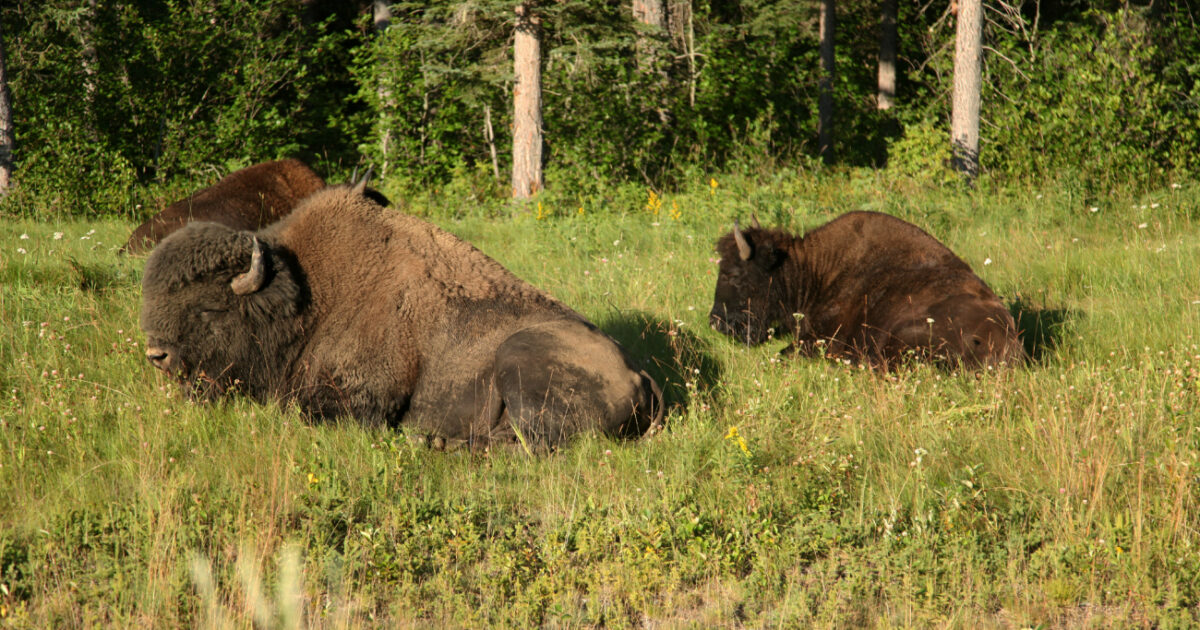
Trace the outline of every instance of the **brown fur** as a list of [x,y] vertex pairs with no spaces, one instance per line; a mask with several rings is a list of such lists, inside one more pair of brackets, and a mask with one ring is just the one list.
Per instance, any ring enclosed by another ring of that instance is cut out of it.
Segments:
[[[624,436],[639,435],[662,420],[662,396],[651,377],[634,367],[618,344],[570,308],[523,281],[471,245],[419,218],[386,211],[364,195],[363,187],[338,186],[314,194],[287,218],[255,234],[209,223],[195,223],[164,240],[149,257],[144,276],[142,321],[152,363],[187,381],[200,381],[219,392],[236,384],[260,400],[294,400],[315,417],[351,415],[369,423],[404,424],[444,439],[481,445],[522,440],[532,447],[556,445],[578,431],[597,430]],[[262,288],[245,296],[232,293],[230,279],[248,269],[254,237],[262,243],[268,272]]]
[[215,184],[174,203],[135,229],[122,249],[123,252],[138,253],[150,249],[168,235],[192,221],[212,221],[240,230],[255,230],[270,224],[291,212],[304,198],[326,186],[323,179],[302,162],[293,159],[262,163],[230,173]]
[[1025,356],[1012,317],[1001,301],[965,262],[926,232],[897,218],[875,212],[851,212],[799,237],[777,230],[753,228],[742,231],[751,253],[744,261],[733,231],[719,239],[720,271],[710,322],[719,330],[753,345],[769,339],[771,329],[794,336],[794,344],[787,349],[810,355],[822,350],[831,355],[887,366],[911,357],[930,358],[972,366],[1017,362]]

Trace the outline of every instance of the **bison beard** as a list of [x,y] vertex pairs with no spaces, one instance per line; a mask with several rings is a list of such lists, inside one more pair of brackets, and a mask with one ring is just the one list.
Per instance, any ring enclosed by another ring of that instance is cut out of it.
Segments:
[[996,295],[960,258],[931,236],[909,223],[881,213],[852,211],[800,237],[758,226],[743,231],[737,226],[718,241],[717,249],[721,259],[710,322],[715,329],[752,345],[766,341],[774,331],[791,334],[795,340],[785,351],[810,355],[822,352],[887,368],[910,358],[935,360],[947,365],[986,366],[1018,362],[1025,357],[1012,317]]
[[192,221],[213,221],[241,230],[252,230],[265,227],[291,212],[304,198],[326,186],[324,180],[301,161],[291,159],[258,164],[230,173],[215,184],[174,203],[135,229],[121,251],[136,254],[151,248],[167,236]]
[[165,238],[148,258],[143,281],[142,321],[150,363],[188,384],[193,395],[215,395],[235,386],[258,400],[294,401],[312,417],[352,416],[370,424],[404,425],[435,437],[434,444],[461,443],[479,446],[520,441],[533,448],[554,447],[578,432],[596,430],[618,436],[637,436],[662,422],[662,395],[653,379],[635,367],[618,344],[577,313],[518,278],[468,244],[424,221],[382,209],[363,185],[333,187],[313,195],[284,220],[254,234],[213,223],[194,223]]

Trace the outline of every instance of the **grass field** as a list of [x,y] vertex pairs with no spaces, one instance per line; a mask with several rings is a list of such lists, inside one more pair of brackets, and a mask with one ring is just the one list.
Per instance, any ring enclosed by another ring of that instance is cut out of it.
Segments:
[[[310,425],[295,411],[236,399],[194,405],[146,362],[137,323],[142,259],[117,256],[131,222],[0,222],[0,627],[684,627],[1184,627],[1200,622],[1200,185],[1183,182],[1140,197],[1087,198],[1065,189],[964,192],[853,174],[702,183],[689,192],[657,198],[641,192],[578,200],[563,195],[505,217],[441,201],[413,201],[406,207],[476,244],[520,275],[576,308],[630,348],[662,384],[672,408],[666,432],[640,442],[587,437],[552,455],[437,453],[409,443],[401,432],[363,429],[350,422]],[[820,359],[779,360],[781,341],[747,349],[707,328],[715,275],[712,244],[737,216],[802,230],[856,208],[889,212],[927,229],[969,262],[1018,315],[1033,362],[1019,369],[953,374],[920,366],[885,375]]]

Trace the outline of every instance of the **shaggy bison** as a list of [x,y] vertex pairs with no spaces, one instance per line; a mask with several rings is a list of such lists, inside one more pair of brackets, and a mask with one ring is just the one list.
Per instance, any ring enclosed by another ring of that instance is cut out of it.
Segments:
[[650,376],[635,367],[621,347],[575,311],[517,277],[471,245],[419,218],[386,211],[368,196],[363,184],[331,187],[312,195],[285,219],[255,233],[215,223],[194,222],[161,241],[145,265],[141,319],[149,362],[183,382],[193,395],[213,395],[235,387],[260,400],[294,401],[312,417],[352,416],[366,423],[409,426],[438,446],[468,444],[477,447],[520,441],[530,448],[553,447],[579,431],[598,430],[617,436],[636,437],[663,420],[662,392]]
[[138,253],[151,248],[165,237],[191,221],[213,221],[241,230],[259,229],[286,215],[307,196],[325,187],[323,179],[302,162],[292,159],[260,163],[231,173],[215,184],[172,204],[134,230],[121,251],[131,253]]
[[784,350],[812,354],[823,346],[829,356],[843,357],[885,367],[911,355],[970,367],[1014,362],[1025,356],[1013,319],[1000,300],[964,261],[927,233],[900,219],[874,212],[850,212],[800,237],[756,225],[742,232],[737,225],[718,241],[719,273],[710,322],[714,328],[751,345],[767,341],[773,329],[793,335],[794,343]]

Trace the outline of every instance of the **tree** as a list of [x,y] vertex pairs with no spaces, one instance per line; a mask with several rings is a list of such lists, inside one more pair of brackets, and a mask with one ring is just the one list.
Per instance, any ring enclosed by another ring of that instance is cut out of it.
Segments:
[[833,93],[833,76],[835,69],[835,55],[834,38],[836,13],[835,0],[821,0],[819,23],[821,67],[819,90],[818,152],[821,156],[825,164],[832,164],[834,158],[833,149]]
[[952,166],[970,181],[974,181],[979,169],[979,135],[981,92],[982,33],[983,19],[981,0],[960,0],[958,6],[951,120]]
[[[391,131],[387,113],[390,108],[394,107],[390,91],[384,82],[380,81],[377,87],[377,96],[381,104],[380,137],[380,150],[382,157],[380,175],[381,179],[387,176],[389,164],[389,148],[391,137]],[[390,4],[384,0],[375,0],[372,7],[373,29],[377,35],[386,31],[390,25],[392,16]]]
[[514,198],[526,199],[533,196],[543,188],[542,157],[542,108],[540,46],[540,20],[535,13],[535,3],[527,2],[518,5],[515,10],[517,18],[514,41],[514,49],[513,154],[512,188]]
[[13,164],[14,143],[14,133],[10,94],[9,95],[7,75],[5,71],[5,62],[3,42],[3,28],[0,24],[0,197],[4,196],[9,188]]
[[668,30],[668,18],[663,0],[632,0],[632,12],[635,20],[647,27],[648,32],[639,32],[638,39],[638,66],[644,70],[652,70],[656,64],[655,46],[647,39],[664,39]]
[[877,109],[882,110],[888,110],[894,105],[896,93],[897,7],[897,0],[882,0],[880,11],[880,27],[878,73],[878,86]]

